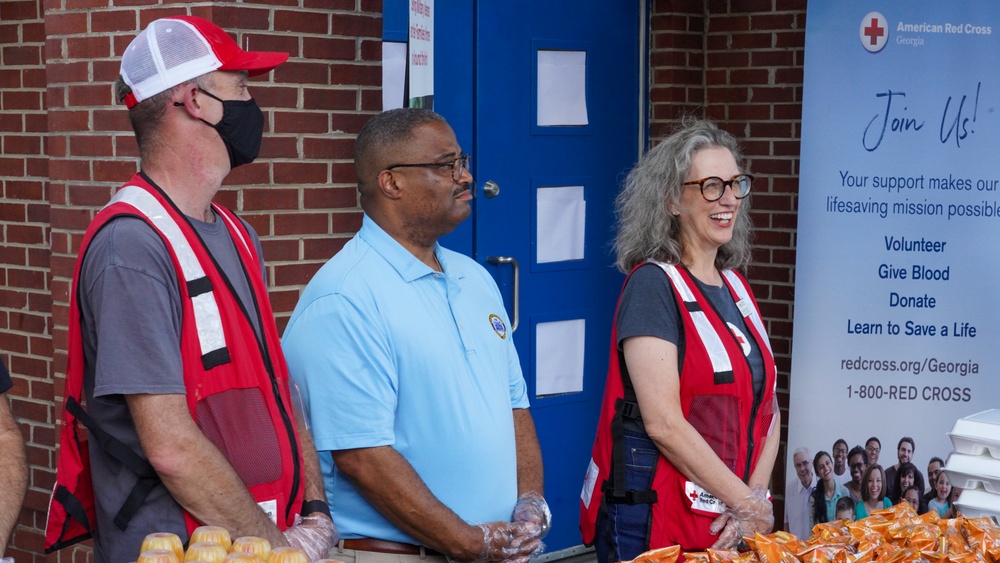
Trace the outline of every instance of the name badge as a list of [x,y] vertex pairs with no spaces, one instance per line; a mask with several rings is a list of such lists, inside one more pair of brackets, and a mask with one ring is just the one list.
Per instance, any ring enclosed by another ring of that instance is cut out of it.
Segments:
[[258,505],[265,513],[272,522],[277,526],[277,499],[259,502]]
[[586,508],[589,508],[596,485],[599,473],[599,469],[592,457],[591,459],[586,472],[583,487],[581,493],[581,498]]
[[735,303],[742,316],[746,317],[750,315],[753,310],[753,306],[748,299],[742,299]]
[[691,509],[696,512],[714,514],[721,514],[726,510],[726,505],[711,493],[701,487],[690,481],[685,481],[685,493],[688,499],[691,503]]

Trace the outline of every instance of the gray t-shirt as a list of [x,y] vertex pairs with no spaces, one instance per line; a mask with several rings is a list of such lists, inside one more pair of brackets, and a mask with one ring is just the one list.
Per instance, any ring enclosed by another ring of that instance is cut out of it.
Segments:
[[[646,264],[637,269],[631,276],[622,293],[617,316],[617,344],[620,351],[624,339],[635,336],[653,336],[675,344],[678,349],[678,371],[683,364],[685,347],[684,330],[675,295],[665,272],[655,264]],[[727,286],[718,287],[704,284],[692,275],[697,287],[713,306],[723,320],[735,326],[749,343],[751,348],[747,357],[753,377],[754,394],[759,394],[765,379],[763,359],[759,348],[737,307]]]
[[[180,347],[182,308],[176,272],[163,240],[144,220],[133,217],[119,217],[109,222],[93,237],[80,272],[79,295],[85,364],[84,389],[87,410],[100,427],[141,455],[142,451],[124,396],[130,394],[185,394]],[[136,560],[144,536],[153,532],[174,532],[186,543],[187,537],[182,510],[161,483],[154,488],[123,533],[112,521],[137,480],[133,472],[105,454],[93,440],[89,440],[94,489],[97,502],[97,537],[94,543],[95,561],[119,562]],[[263,264],[260,271],[245,273],[235,247],[223,220],[218,215],[213,223],[190,221],[230,283],[260,335],[258,316],[246,275],[264,275]],[[259,239],[247,224],[254,245],[261,257]]]

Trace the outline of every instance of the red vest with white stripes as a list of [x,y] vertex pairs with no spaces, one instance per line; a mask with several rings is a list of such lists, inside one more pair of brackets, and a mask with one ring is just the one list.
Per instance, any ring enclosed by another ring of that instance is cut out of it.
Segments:
[[[260,274],[262,261],[243,223],[230,211],[212,204],[233,240],[257,308],[247,312],[189,222],[160,189],[136,174],[97,215],[86,232],[76,264],[70,306],[66,386],[56,481],[49,507],[45,543],[47,554],[93,536],[95,517],[87,439],[96,440],[105,452],[137,474],[138,482],[117,514],[113,522],[123,531],[148,494],[160,481],[149,462],[95,425],[82,404],[84,360],[79,303],[79,277],[86,251],[95,234],[113,218],[127,215],[145,220],[163,239],[176,270],[182,306],[180,346],[189,411],[199,428],[222,452],[260,506],[282,530],[293,524],[303,502],[302,454],[290,401],[287,369],[264,282]],[[200,524],[189,514],[185,513],[188,534]],[[257,314],[261,337],[256,333],[248,314]]]
[[[775,392],[776,366],[762,320],[748,284],[739,274],[730,270],[722,271],[723,279],[763,357],[765,380],[760,397],[754,397],[751,370],[741,343],[696,285],[686,269],[669,264],[650,261],[662,268],[675,294],[683,325],[685,348],[680,374],[680,401],[684,416],[734,474],[747,482],[775,419]],[[655,467],[651,491],[626,490],[622,428],[623,418],[640,418],[632,386],[621,369],[624,359],[617,345],[617,326],[612,329],[610,362],[597,433],[581,496],[581,530],[586,545],[594,543],[598,517],[606,510],[605,503],[651,504],[652,524],[649,531],[648,550],[679,544],[685,551],[705,550],[718,538],[708,532],[710,524],[726,508],[722,502],[689,480],[661,454]]]

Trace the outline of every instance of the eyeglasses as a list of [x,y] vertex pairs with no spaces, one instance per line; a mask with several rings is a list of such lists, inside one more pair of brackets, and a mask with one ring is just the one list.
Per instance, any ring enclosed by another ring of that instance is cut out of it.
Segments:
[[750,193],[754,176],[747,174],[740,174],[733,177],[728,181],[718,177],[709,177],[694,181],[686,182],[682,185],[699,185],[702,197],[707,201],[711,202],[719,200],[723,196],[726,187],[731,187],[736,198],[741,199],[745,198]]
[[878,447],[873,446],[869,446],[865,449],[869,452],[877,453],[880,452],[880,448]]
[[452,177],[455,182],[459,182],[465,170],[470,169],[471,154],[466,153],[451,161],[447,161],[430,163],[398,164],[386,167],[386,170],[392,170],[396,168],[409,167],[438,168],[438,169],[451,168],[452,173]]

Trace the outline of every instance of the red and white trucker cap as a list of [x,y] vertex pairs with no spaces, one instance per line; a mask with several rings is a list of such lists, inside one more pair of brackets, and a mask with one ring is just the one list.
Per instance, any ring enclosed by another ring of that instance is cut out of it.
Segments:
[[250,77],[268,72],[288,59],[289,53],[244,51],[224,30],[206,19],[194,16],[173,16],[152,21],[129,45],[122,56],[121,75],[132,91],[122,99],[129,108],[148,98],[175,86],[214,70],[237,71],[248,71]]

